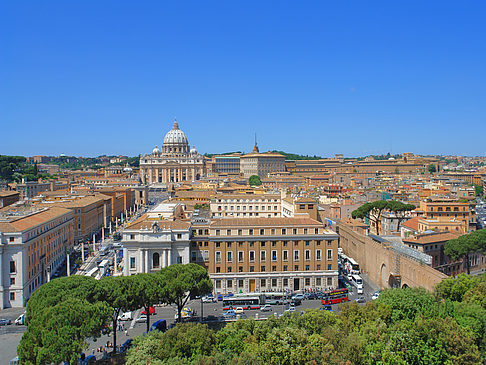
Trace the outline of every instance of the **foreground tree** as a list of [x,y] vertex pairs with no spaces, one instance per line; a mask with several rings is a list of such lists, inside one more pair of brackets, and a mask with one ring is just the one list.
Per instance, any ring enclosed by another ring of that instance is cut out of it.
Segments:
[[113,329],[113,350],[116,354],[117,336],[117,331],[118,317],[121,312],[129,311],[137,309],[137,302],[134,291],[132,288],[133,284],[131,278],[126,276],[114,277],[104,277],[98,282],[97,291],[97,299],[106,303],[112,308],[112,314],[111,318]]
[[166,284],[166,278],[161,273],[165,270],[164,268],[161,272],[152,274],[147,273],[134,275],[129,277],[131,297],[135,302],[135,307],[138,308],[143,307],[146,313],[147,318],[146,325],[146,332],[148,333],[150,329],[150,307],[151,307],[163,300],[163,295]]
[[444,249],[444,253],[448,256],[453,260],[458,260],[462,258],[466,266],[467,274],[470,274],[470,255],[479,252],[486,252],[486,230],[482,229],[459,237],[455,239],[451,240],[447,242]]
[[178,316],[178,322],[181,322],[181,313],[189,298],[192,297],[204,295],[210,293],[213,288],[212,282],[209,277],[206,269],[198,265],[190,263],[191,264],[179,264],[171,265],[161,270],[160,274],[163,278],[164,285],[162,291],[161,300],[168,304],[174,304],[177,306]]
[[448,300],[461,302],[464,296],[469,290],[478,286],[481,281],[481,277],[467,275],[462,273],[455,277],[450,277],[441,281],[436,285],[435,292],[437,297],[444,300]]
[[76,364],[82,351],[87,345],[85,341],[87,337],[99,338],[111,318],[111,308],[104,302],[90,303],[84,299],[68,298],[54,305],[46,307],[44,311],[34,317],[29,321],[27,330],[24,334],[18,348],[19,359],[22,364],[43,364],[60,363],[66,361],[72,364]]

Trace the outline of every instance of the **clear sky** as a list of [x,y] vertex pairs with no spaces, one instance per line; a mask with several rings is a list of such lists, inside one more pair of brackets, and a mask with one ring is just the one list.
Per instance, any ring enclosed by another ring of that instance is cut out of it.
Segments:
[[481,1],[193,1],[34,1],[3,1],[0,13],[0,154],[41,155],[65,154],[89,156],[120,154],[132,156],[149,152],[160,143],[176,117],[181,128],[200,152],[250,151],[256,131],[261,151],[277,149],[296,153],[327,156],[342,152],[345,156],[391,153],[486,155],[486,1]]

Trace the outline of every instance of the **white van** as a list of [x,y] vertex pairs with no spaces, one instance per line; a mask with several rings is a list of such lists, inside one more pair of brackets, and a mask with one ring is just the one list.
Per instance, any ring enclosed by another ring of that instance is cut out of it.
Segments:
[[363,286],[361,285],[357,285],[357,294],[363,294],[364,292]]
[[132,313],[130,310],[129,312],[125,312],[120,315],[119,314],[118,320],[121,321],[127,321],[132,320]]

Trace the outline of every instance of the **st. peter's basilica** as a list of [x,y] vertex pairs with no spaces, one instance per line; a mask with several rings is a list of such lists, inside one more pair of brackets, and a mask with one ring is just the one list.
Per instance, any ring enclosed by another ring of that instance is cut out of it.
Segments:
[[143,184],[164,184],[198,180],[205,174],[204,165],[204,157],[198,153],[195,147],[190,148],[187,137],[184,132],[180,130],[177,122],[175,119],[172,129],[165,135],[161,151],[156,145],[151,154],[147,154],[140,157],[140,176]]

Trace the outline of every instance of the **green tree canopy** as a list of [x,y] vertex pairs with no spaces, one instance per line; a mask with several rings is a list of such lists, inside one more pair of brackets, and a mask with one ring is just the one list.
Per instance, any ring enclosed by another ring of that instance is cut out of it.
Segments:
[[213,288],[212,282],[209,277],[206,269],[196,264],[191,263],[189,264],[179,264],[171,265],[163,269],[160,273],[163,277],[164,285],[161,294],[161,300],[168,304],[174,304],[177,306],[178,314],[178,321],[181,321],[181,312],[190,297],[198,296],[210,293]]
[[260,177],[257,175],[253,175],[249,178],[248,182],[250,186],[260,186],[262,183]]
[[437,284],[435,292],[437,297],[441,299],[461,302],[464,296],[469,290],[478,286],[481,281],[481,277],[467,275],[462,273],[455,277],[450,277],[441,281],[441,282]]
[[444,253],[448,256],[453,260],[458,260],[462,258],[465,263],[466,267],[467,273],[470,274],[470,255],[477,252],[486,252],[486,230],[482,229],[459,237],[455,239],[451,240],[447,242],[444,249]]
[[374,227],[376,231],[376,234],[380,234],[379,228],[381,223],[381,219],[383,212],[387,211],[394,212],[399,220],[399,227],[402,220],[407,218],[405,213],[416,209],[415,205],[410,204],[406,204],[398,201],[394,201],[378,200],[380,201],[369,202],[364,204],[357,209],[352,212],[351,215],[354,220],[358,218],[363,219],[368,218],[370,221],[370,225]]
[[427,169],[429,173],[432,173],[430,174],[437,172],[436,166],[437,165],[431,164],[429,165],[428,165]]

